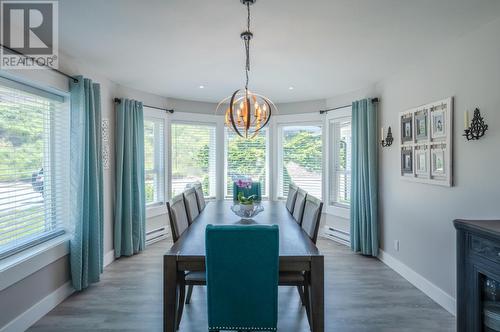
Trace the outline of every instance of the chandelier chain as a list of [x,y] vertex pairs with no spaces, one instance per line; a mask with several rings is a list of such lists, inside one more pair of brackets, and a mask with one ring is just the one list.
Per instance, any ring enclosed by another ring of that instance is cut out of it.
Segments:
[[[250,38],[246,38],[244,39],[246,58],[246,62],[245,71],[246,77],[245,90],[248,90],[249,77],[250,65]],[[250,10],[250,4],[248,1],[246,5],[247,7],[247,32],[250,32],[250,25],[251,21]]]

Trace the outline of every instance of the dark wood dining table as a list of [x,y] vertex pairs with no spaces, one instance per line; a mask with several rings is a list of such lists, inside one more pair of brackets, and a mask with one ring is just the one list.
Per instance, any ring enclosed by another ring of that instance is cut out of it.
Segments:
[[[265,210],[252,219],[255,224],[278,224],[280,236],[279,241],[279,272],[291,271],[308,273],[310,282],[310,323],[312,332],[324,332],[324,257],[286,208],[284,202],[278,201],[262,201]],[[174,332],[176,325],[176,315],[178,307],[179,289],[180,285],[178,279],[186,271],[205,271],[205,229],[208,224],[231,224],[248,223],[248,221],[243,221],[231,211],[232,201],[219,200],[210,202],[186,231],[181,236],[164,256],[163,275],[164,282],[163,286],[164,326],[163,330],[167,332]]]

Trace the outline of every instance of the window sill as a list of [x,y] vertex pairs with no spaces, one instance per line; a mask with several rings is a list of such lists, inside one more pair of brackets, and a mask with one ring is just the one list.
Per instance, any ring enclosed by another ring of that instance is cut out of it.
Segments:
[[350,207],[348,206],[328,205],[326,209],[326,213],[331,215],[345,219],[350,219]]
[[70,253],[69,246],[70,234],[64,234],[62,235],[16,254],[5,258],[0,261],[0,291],[14,284],[37,271]]

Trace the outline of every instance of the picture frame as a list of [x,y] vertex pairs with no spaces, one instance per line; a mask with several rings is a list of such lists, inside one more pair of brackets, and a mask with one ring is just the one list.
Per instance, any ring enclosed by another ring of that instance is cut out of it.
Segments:
[[401,138],[402,142],[411,142],[413,139],[413,121],[412,116],[402,116],[401,119]]
[[432,175],[443,176],[447,175],[446,174],[446,168],[445,149],[433,149],[431,153],[432,157],[431,156],[432,161],[431,165],[432,165],[431,171]]
[[404,174],[412,174],[413,172],[413,152],[411,148],[409,149],[402,149],[401,152],[401,172]]
[[428,110],[425,109],[423,110],[415,113],[415,135],[417,140],[421,140],[428,139]]
[[[453,186],[453,126],[454,100],[452,96],[444,99],[436,101],[399,112],[400,140],[400,178],[405,181],[443,186],[449,187]],[[412,167],[410,170],[410,160]]]
[[425,148],[421,148],[423,149],[416,149],[415,152],[415,173],[418,175],[428,175],[429,173],[429,154],[427,149]]
[[440,138],[445,137],[448,135],[446,133],[448,124],[447,121],[446,113],[446,109],[442,108],[443,109],[436,110],[432,110],[431,115],[431,134],[432,138]]

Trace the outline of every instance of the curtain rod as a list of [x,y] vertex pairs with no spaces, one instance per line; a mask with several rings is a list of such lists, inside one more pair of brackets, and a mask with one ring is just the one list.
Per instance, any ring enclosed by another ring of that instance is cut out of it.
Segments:
[[[343,105],[345,106],[341,106],[333,108],[322,110],[319,111],[320,114],[329,113],[327,112],[332,111],[349,107],[353,106],[351,105]],[[380,101],[379,100],[378,98],[373,98],[372,101],[372,103],[376,103]]]
[[[174,111],[173,109],[169,109],[157,107],[156,106],[142,105],[145,107],[161,110],[172,114]],[[119,104],[120,102],[121,104],[121,99],[119,98],[114,98],[114,102]]]
[[46,64],[41,64],[33,57],[27,55],[2,44],[0,44],[0,48],[1,47],[13,53],[24,57],[31,60],[36,63],[37,63],[38,66],[45,67],[61,75],[73,80],[74,83],[78,83],[79,81],[76,77],[72,76],[61,71]]

